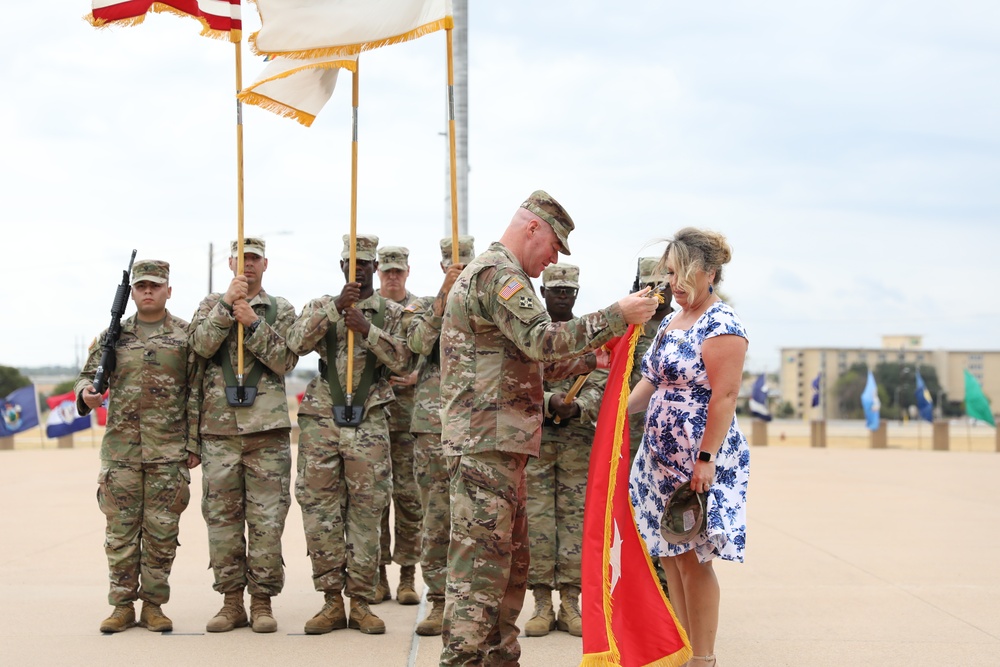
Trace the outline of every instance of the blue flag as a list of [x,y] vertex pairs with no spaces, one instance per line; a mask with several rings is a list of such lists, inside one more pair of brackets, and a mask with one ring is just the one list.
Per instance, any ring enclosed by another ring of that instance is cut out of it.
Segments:
[[749,409],[753,417],[767,421],[771,421],[772,417],[769,411],[768,402],[768,389],[766,382],[765,374],[761,373],[754,383],[749,401]]
[[46,435],[50,438],[57,438],[91,427],[91,415],[82,416],[78,413],[74,392],[71,391],[65,394],[50,397],[46,399],[51,409],[46,424]]
[[921,419],[923,419],[929,422],[933,422],[933,402],[932,397],[918,369],[916,372],[916,388],[915,392],[916,404]]
[[867,428],[873,431],[878,430],[880,419],[880,403],[878,395],[878,389],[872,372],[869,369],[866,385],[861,395],[861,403],[866,416]]
[[820,403],[820,383],[822,375],[821,371],[812,382],[813,394],[811,404],[812,407],[817,407]]
[[12,392],[0,401],[0,411],[2,411],[2,420],[0,420],[0,436],[10,436],[39,425],[39,420],[35,388],[33,384],[18,389]]

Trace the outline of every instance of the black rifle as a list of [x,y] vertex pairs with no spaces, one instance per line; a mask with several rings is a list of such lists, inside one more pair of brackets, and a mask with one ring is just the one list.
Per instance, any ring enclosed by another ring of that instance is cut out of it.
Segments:
[[117,288],[111,311],[111,322],[102,341],[102,356],[94,378],[94,391],[102,395],[107,388],[108,378],[115,368],[116,360],[115,348],[121,333],[121,319],[125,311],[130,290],[130,275],[137,251],[133,249],[127,270],[123,271],[122,282]]

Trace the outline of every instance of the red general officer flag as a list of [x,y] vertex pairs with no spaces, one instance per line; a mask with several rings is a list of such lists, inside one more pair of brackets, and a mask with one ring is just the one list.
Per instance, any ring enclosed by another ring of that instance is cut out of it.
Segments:
[[692,655],[689,641],[661,588],[644,543],[638,532],[628,491],[628,463],[629,441],[627,405],[634,352],[641,329],[631,325],[626,335],[610,342],[611,368],[600,410],[590,462],[585,510],[582,567],[583,667],[598,666],[634,667],[674,667],[684,664]]

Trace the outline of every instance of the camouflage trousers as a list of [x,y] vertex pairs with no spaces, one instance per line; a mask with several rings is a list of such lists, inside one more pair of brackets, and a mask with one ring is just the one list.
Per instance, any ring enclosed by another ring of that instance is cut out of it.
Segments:
[[284,582],[281,540],[290,503],[290,429],[284,428],[240,436],[203,435],[202,448],[203,493],[202,512],[208,528],[210,561],[214,574],[214,590],[223,593],[237,592],[246,588],[251,595],[274,596],[281,592]]
[[451,535],[451,524],[449,491],[450,479],[447,457],[443,454],[440,433],[417,433],[414,449],[415,476],[420,495],[423,516],[421,531],[421,551],[420,560],[422,576],[427,590],[427,599],[433,601],[444,600],[448,568],[448,552]]
[[584,507],[591,442],[583,442],[575,438],[555,439],[563,429],[546,425],[543,431],[539,457],[531,459],[526,466],[527,488],[527,514],[530,551],[530,565],[528,575],[528,587],[544,586],[560,590],[566,587],[581,588],[581,565]]
[[300,430],[295,494],[302,511],[306,543],[312,566],[314,587],[319,591],[345,591],[348,596],[373,601],[379,580],[380,533],[382,512],[388,505],[392,488],[389,435],[383,411],[377,409],[369,412],[357,428],[339,428],[330,416],[299,415]]
[[521,654],[516,621],[524,602],[529,557],[525,500],[526,492],[525,471],[528,455],[491,451],[449,458],[452,536],[448,555],[449,563],[440,665],[483,665],[487,667],[517,665]]
[[110,587],[108,599],[110,605],[127,604],[139,599],[161,605],[169,600],[170,592],[168,579],[179,543],[179,517],[190,501],[190,472],[183,463],[142,464],[103,460],[98,480],[97,501],[107,520],[105,549],[108,560]]
[[[383,512],[381,521],[380,556],[380,564],[388,564],[391,560],[401,565],[415,565],[420,559],[422,510],[421,503],[414,472],[414,444],[417,437],[407,431],[390,431],[390,451],[392,475],[392,503],[394,507],[394,533],[389,527],[389,506]],[[390,540],[394,537],[395,549],[390,552]]]

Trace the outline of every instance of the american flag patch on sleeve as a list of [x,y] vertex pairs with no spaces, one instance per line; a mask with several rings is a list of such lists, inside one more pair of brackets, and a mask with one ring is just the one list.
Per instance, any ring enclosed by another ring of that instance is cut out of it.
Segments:
[[525,286],[516,278],[511,280],[502,288],[498,294],[499,298],[504,300],[508,300],[515,294]]

